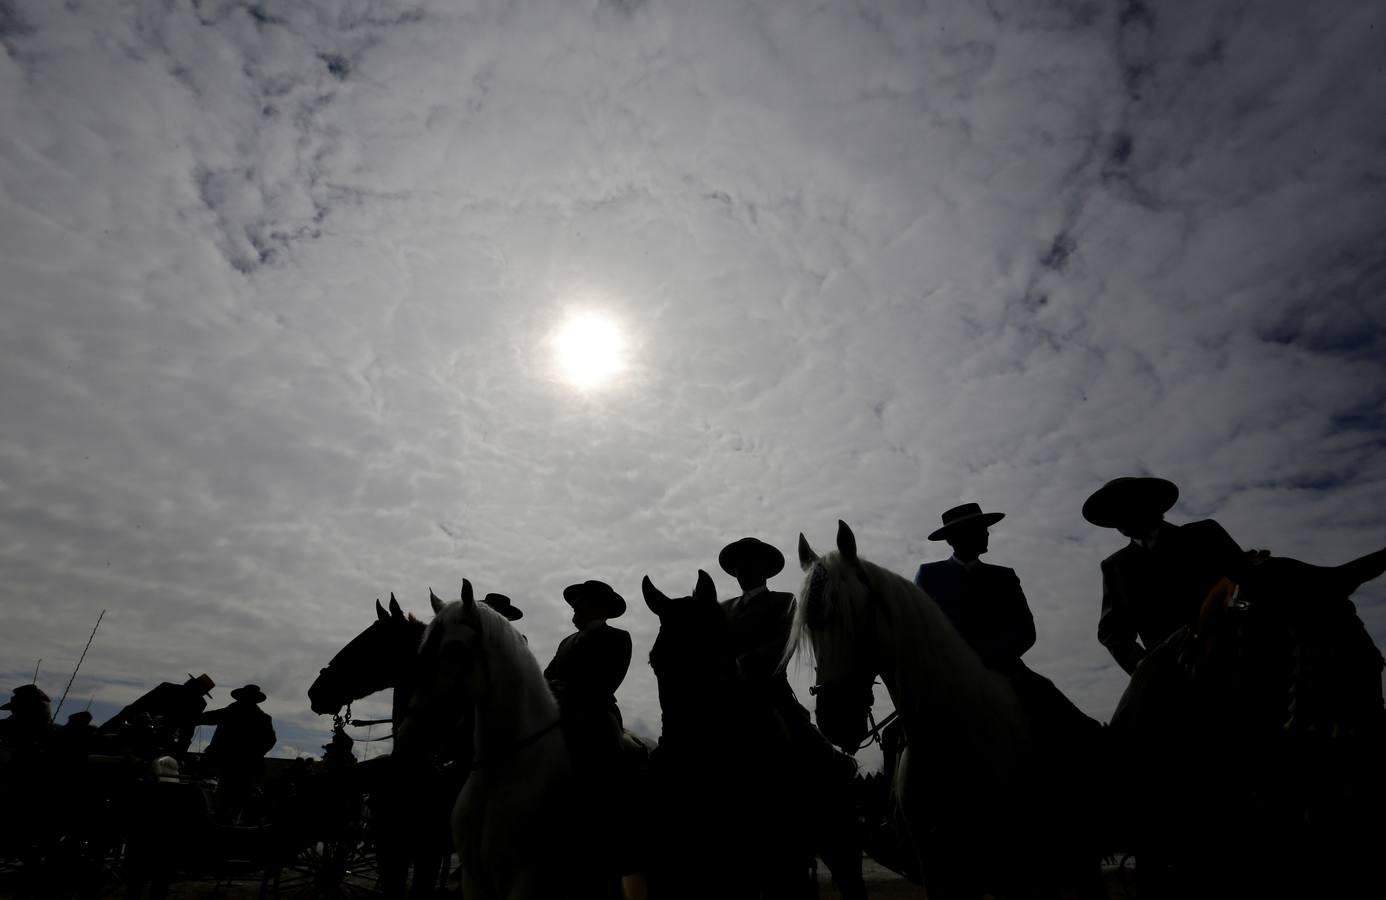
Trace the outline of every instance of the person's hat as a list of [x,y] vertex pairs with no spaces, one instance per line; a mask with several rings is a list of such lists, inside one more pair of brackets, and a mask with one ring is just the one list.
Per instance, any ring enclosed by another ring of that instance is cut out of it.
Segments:
[[928,535],[928,540],[933,541],[946,540],[949,534],[960,528],[968,526],[990,527],[1004,518],[1005,514],[996,512],[984,513],[978,503],[965,503],[945,511],[941,516],[942,526]]
[[209,675],[205,673],[195,677],[189,674],[188,680],[185,684],[200,688],[200,693],[204,695],[210,696],[215,683]]
[[25,684],[13,690],[11,699],[7,702],[0,706],[0,710],[10,710],[28,705],[51,703],[50,697],[35,684]]
[[523,612],[514,606],[509,596],[497,593],[489,593],[483,598],[483,602],[512,622],[518,620],[523,617]]
[[260,703],[265,701],[267,697],[256,684],[248,684],[230,691],[230,696],[235,700],[242,700],[253,703]]
[[70,726],[79,727],[90,725],[94,717],[90,711],[83,710],[70,715],[67,720],[66,725]]
[[743,576],[752,578],[762,576],[767,579],[777,574],[783,569],[785,561],[781,552],[773,546],[753,537],[745,537],[725,546],[719,554],[719,564],[723,570],[733,577]]
[[1131,519],[1163,514],[1172,508],[1178,498],[1179,491],[1174,483],[1161,478],[1151,477],[1118,477],[1108,482],[1084,501],[1081,514],[1088,522],[1099,527],[1116,528]]
[[595,580],[589,580],[581,583],[570,585],[563,590],[563,598],[576,611],[588,613],[598,618],[610,619],[620,617],[626,610],[626,601],[606,583]]

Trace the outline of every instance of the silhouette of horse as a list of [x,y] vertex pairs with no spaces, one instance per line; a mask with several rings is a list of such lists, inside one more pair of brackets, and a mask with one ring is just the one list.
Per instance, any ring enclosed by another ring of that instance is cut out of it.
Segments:
[[812,888],[806,876],[815,848],[825,857],[844,898],[865,898],[850,771],[839,785],[817,785],[814,793],[803,792],[794,767],[790,736],[765,697],[746,687],[737,674],[730,627],[710,577],[701,569],[691,596],[669,599],[646,577],[641,583],[646,604],[661,622],[649,661],[656,675],[662,714],[662,737],[650,758],[645,797],[648,846],[643,848],[652,896],[659,898],[743,897],[748,898],[801,898]]
[[1100,892],[1099,856],[1080,820],[1091,813],[1084,805],[1091,788],[1064,782],[1040,771],[1034,742],[1010,682],[984,665],[935,603],[911,581],[858,557],[855,535],[845,523],[839,522],[836,551],[819,558],[800,534],[799,555],[806,577],[800,592],[786,662],[806,639],[816,662],[816,716],[825,736],[843,748],[856,748],[866,734],[874,680],[879,675],[893,701],[908,741],[895,770],[893,796],[930,897],[980,897],[983,893],[1040,895],[1058,889]]
[[[444,796],[450,785],[455,792],[458,775],[440,771],[432,760],[403,759],[397,749],[392,755],[369,761],[355,777],[369,788],[383,892],[392,897],[403,896],[411,864],[413,868],[412,896],[428,896],[444,874],[442,870],[449,846],[447,817],[450,804]],[[392,593],[388,611],[376,601],[377,619],[333,657],[307,691],[314,713],[337,715],[351,703],[382,690],[393,689],[392,724],[397,734],[414,686],[414,673],[425,624],[404,613]],[[450,756],[466,755],[467,747],[448,747]],[[435,743],[427,749],[437,752],[443,745]],[[461,769],[465,774],[467,760],[463,758]]]
[[[1142,868],[1157,866],[1176,891],[1194,883],[1210,893],[1229,890],[1349,896],[1366,893],[1367,886],[1348,883],[1355,872],[1336,863],[1356,851],[1370,854],[1383,838],[1379,810],[1386,791],[1379,764],[1386,746],[1386,714],[1382,700],[1382,657],[1357,616],[1349,594],[1386,568],[1386,550],[1337,567],[1318,567],[1288,558],[1258,556],[1238,585],[1225,580],[1211,590],[1196,620],[1150,651],[1135,672],[1112,720],[1112,731],[1141,800],[1139,813],[1128,824]],[[1229,869],[1229,857],[1243,864]]]
[[524,639],[499,612],[475,601],[471,583],[463,581],[462,600],[445,604],[433,597],[435,616],[426,628],[420,654],[419,680],[397,740],[401,751],[472,713],[474,761],[451,814],[454,842],[460,857],[463,895],[469,900],[544,898],[597,898],[615,895],[620,886],[608,853],[599,852],[603,835],[590,833],[589,816],[573,802],[578,795],[556,701]]

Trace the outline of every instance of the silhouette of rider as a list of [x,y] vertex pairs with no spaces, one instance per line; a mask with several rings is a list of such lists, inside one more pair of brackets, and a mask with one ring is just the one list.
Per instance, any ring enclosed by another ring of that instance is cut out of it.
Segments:
[[989,527],[1004,518],[1005,513],[984,513],[977,503],[965,503],[942,513],[942,526],[927,536],[930,541],[946,541],[954,551],[949,560],[920,565],[914,582],[939,605],[958,631],[990,668],[1009,674],[1020,662],[1021,656],[1035,644],[1036,636],[1033,616],[1014,569],[983,563],[979,557],[989,549]]
[[780,664],[792,627],[794,594],[769,590],[767,581],[784,568],[784,557],[777,548],[754,537],[746,537],[726,545],[719,554],[719,564],[724,571],[736,579],[742,593],[721,602],[728,621],[738,672],[745,686],[762,691],[808,770],[823,776],[823,766],[840,765],[840,756],[812,723],[809,712],[797,699]]
[[614,695],[628,671],[632,650],[629,632],[612,627],[607,621],[625,614],[626,602],[610,586],[600,581],[591,580],[565,587],[563,598],[573,609],[572,622],[578,630],[560,643],[544,674],[559,704],[570,751],[577,769],[597,773],[613,764],[619,749],[623,731],[622,720]]
[[216,725],[215,730],[203,757],[218,776],[217,805],[218,816],[224,821],[235,822],[253,792],[256,781],[263,773],[263,759],[277,741],[271,717],[258,706],[268,698],[257,685],[249,684],[229,692],[234,702],[227,706],[201,714],[200,723]]
[[166,682],[160,684],[127,706],[100,726],[99,732],[106,734],[120,733],[127,725],[141,721],[140,716],[148,716],[155,724],[158,731],[157,741],[164,750],[178,756],[185,755],[191,743],[199,717],[206,708],[206,698],[216,683],[205,673],[181,684]]
[[1097,723],[1078,710],[1048,679],[1028,668],[1021,659],[1037,640],[1034,619],[1015,570],[982,562],[980,556],[989,551],[989,528],[1004,518],[1005,513],[983,511],[977,503],[965,503],[943,512],[940,527],[927,537],[932,541],[946,541],[954,551],[948,560],[920,565],[914,582],[936,602],[987,666],[1009,678],[1023,709],[1038,730],[1054,729],[1056,733],[1073,737],[1075,729],[1097,729]]
[[1148,652],[1184,626],[1193,624],[1209,591],[1224,577],[1239,583],[1251,562],[1220,524],[1210,519],[1177,526],[1164,521],[1164,515],[1178,499],[1178,487],[1165,479],[1149,477],[1120,477],[1109,482],[1087,499],[1082,508],[1083,517],[1094,526],[1116,529],[1131,542],[1101,562],[1104,589],[1097,637],[1127,674],[1132,673]]

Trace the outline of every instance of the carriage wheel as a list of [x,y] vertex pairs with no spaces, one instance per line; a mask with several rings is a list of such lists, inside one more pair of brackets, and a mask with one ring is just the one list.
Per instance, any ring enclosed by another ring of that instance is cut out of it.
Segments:
[[280,896],[297,897],[383,897],[374,845],[368,836],[368,813],[363,812],[359,818],[333,834],[320,836],[298,850],[296,854],[272,880],[267,889]]

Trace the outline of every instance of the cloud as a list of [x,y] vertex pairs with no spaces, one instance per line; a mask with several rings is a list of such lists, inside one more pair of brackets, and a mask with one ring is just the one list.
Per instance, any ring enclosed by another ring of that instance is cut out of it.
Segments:
[[[222,684],[258,680],[297,747],[327,735],[303,695],[317,668],[370,620],[372,600],[391,591],[422,613],[428,586],[453,597],[461,578],[514,597],[541,662],[568,630],[562,585],[598,576],[628,596],[636,659],[619,697],[630,721],[659,722],[646,655],[656,626],[637,598],[643,573],[679,592],[713,563],[725,541],[756,533],[789,551],[799,529],[825,544],[838,517],[854,523],[865,555],[904,573],[940,551],[924,539],[943,509],[967,499],[1010,513],[994,534],[992,560],[1018,568],[1039,624],[1031,661],[1094,715],[1108,716],[1125,680],[1095,640],[1099,560],[1121,543],[1080,520],[1081,499],[1109,476],[1153,470],[1182,484],[1176,519],[1215,515],[1241,542],[1329,564],[1378,548],[1386,531],[1386,393],[1379,163],[1386,133],[1369,102],[1382,91],[1381,40],[1363,4],[1286,4],[1250,19],[1235,4],[949,3],[928,5],[492,4],[334,2],[53,4],[0,3],[0,267],[7,321],[0,343],[0,558],[6,571],[4,667],[27,680],[31,657],[74,657],[101,607],[110,611],[83,670],[102,699],[116,704],[156,681],[206,669]],[[580,396],[554,379],[545,341],[569,308],[598,307],[627,324],[635,358],[612,390]],[[1386,636],[1386,587],[1371,585],[1357,599],[1374,636]]]

